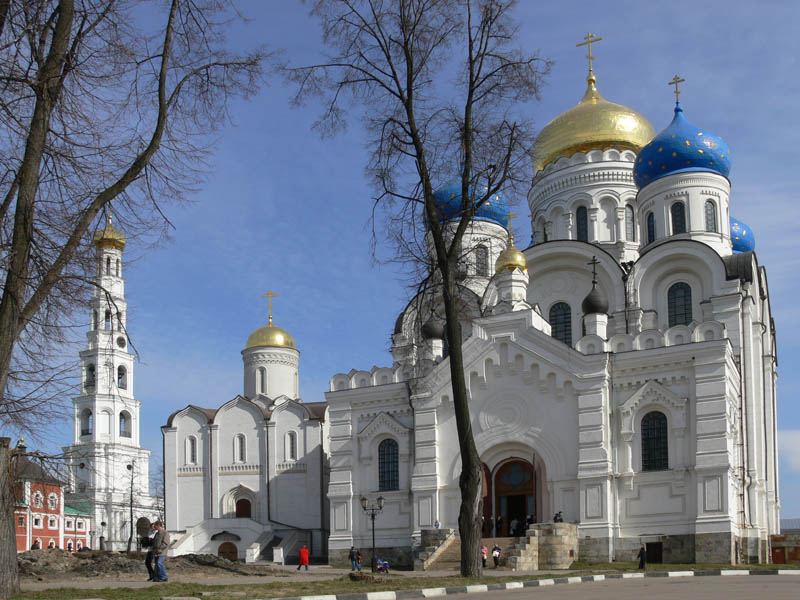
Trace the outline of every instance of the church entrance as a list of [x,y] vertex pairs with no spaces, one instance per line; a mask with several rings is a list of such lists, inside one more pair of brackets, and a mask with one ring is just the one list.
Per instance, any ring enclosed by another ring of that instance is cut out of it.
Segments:
[[231,542],[225,542],[219,545],[218,552],[218,556],[234,562],[238,560],[238,552],[237,548],[235,544]]
[[535,497],[536,491],[534,467],[532,463],[521,459],[511,459],[497,468],[493,479],[494,515],[494,535],[500,537],[515,537],[523,535],[528,522],[537,522],[537,518]]
[[236,501],[235,508],[235,514],[236,518],[251,518],[251,504],[249,500],[245,499],[240,499]]

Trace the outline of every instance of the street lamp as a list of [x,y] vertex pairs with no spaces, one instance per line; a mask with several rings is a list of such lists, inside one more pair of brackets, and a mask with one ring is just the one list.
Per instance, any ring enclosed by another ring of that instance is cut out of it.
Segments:
[[128,541],[127,546],[127,552],[130,553],[132,544],[133,536],[133,530],[134,526],[133,521],[133,503],[134,481],[134,467],[135,461],[130,462],[132,463],[126,465],[127,470],[131,471],[130,490],[130,513],[129,517],[130,523],[130,529]]
[[370,505],[368,500],[366,497],[362,496],[360,500],[362,508],[370,517],[372,529],[372,536],[371,569],[374,573],[376,569],[375,558],[375,521],[376,515],[382,511],[385,501],[384,497],[378,496],[376,505]]

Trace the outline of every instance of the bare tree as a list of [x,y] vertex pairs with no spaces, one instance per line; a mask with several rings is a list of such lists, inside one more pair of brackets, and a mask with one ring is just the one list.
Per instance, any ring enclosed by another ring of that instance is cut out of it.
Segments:
[[[459,528],[462,542],[461,572],[465,577],[480,574],[481,498],[481,463],[473,438],[463,365],[458,276],[464,235],[477,211],[500,192],[513,193],[530,184],[531,127],[518,113],[521,103],[537,98],[542,76],[549,70],[549,62],[514,47],[517,31],[510,14],[514,0],[317,0],[311,13],[320,20],[330,56],[321,64],[285,69],[298,88],[295,101],[299,103],[314,95],[325,98],[324,112],[315,126],[324,134],[337,133],[346,123],[347,97],[360,105],[373,152],[366,170],[376,190],[375,207],[388,210],[390,235],[402,260],[415,259],[428,267],[427,281],[437,281],[444,311],[452,388],[461,456]],[[454,175],[459,180],[461,202],[456,214],[447,214],[435,200],[434,191]]]
[[[68,338],[74,307],[82,305],[92,284],[91,231],[113,200],[115,215],[129,236],[152,231],[163,233],[168,225],[160,203],[178,200],[202,178],[209,133],[227,122],[226,106],[232,97],[250,95],[257,89],[266,53],[259,49],[242,56],[229,53],[224,35],[231,17],[239,17],[225,0],[173,0],[146,6],[134,0],[0,0],[0,221],[0,286],[0,423],[24,429],[46,414],[51,402],[63,389],[65,368],[58,359],[59,345]],[[0,565],[15,565],[14,538],[0,527]],[[6,597],[19,588],[16,574],[0,578],[0,597]]]

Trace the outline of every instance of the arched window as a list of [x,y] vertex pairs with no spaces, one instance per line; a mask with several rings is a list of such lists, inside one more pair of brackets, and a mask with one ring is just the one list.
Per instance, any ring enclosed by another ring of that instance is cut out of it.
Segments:
[[106,310],[104,319],[105,323],[105,329],[109,331],[112,327],[112,314],[110,310]]
[[94,388],[96,383],[96,376],[95,365],[90,363],[86,367],[85,388],[90,389]]
[[119,365],[117,369],[117,387],[120,389],[127,389],[127,371],[125,366]]
[[588,242],[588,212],[587,208],[582,206],[576,210],[576,218],[577,240],[581,241]]
[[120,275],[120,260],[118,259],[116,259],[115,272],[115,274],[118,278]]
[[686,231],[685,206],[683,202],[676,202],[671,205],[672,234],[675,235],[685,233]]
[[635,230],[634,211],[632,205],[626,205],[625,210],[625,222],[626,240],[631,242],[635,242]]
[[48,508],[51,510],[56,510],[58,507],[58,495],[54,493],[50,493],[48,497]]
[[397,442],[392,439],[385,439],[379,445],[378,451],[379,475],[379,491],[387,491],[399,489],[399,448]]
[[572,345],[571,318],[571,310],[569,304],[560,302],[553,305],[549,312],[549,320],[551,327],[551,336],[570,346]]
[[265,367],[259,367],[256,372],[256,393],[266,395],[267,391],[267,372]]
[[117,315],[117,326],[119,330],[123,330],[123,316],[122,312],[118,312]]
[[91,329],[95,331],[98,327],[98,313],[95,309],[92,312],[92,316]]
[[42,508],[43,504],[43,495],[38,491],[34,493],[33,498],[33,504],[35,508]]
[[717,232],[717,228],[716,207],[714,202],[710,200],[705,202],[705,228],[707,232]]
[[119,416],[119,433],[120,437],[131,438],[131,418],[130,414],[126,411],[122,411]]
[[291,431],[286,434],[286,443],[285,454],[286,460],[297,460],[297,437],[295,432]]
[[654,214],[651,211],[647,216],[647,244],[653,243],[656,239],[656,235]]
[[676,325],[688,325],[692,320],[692,305],[691,288],[686,282],[679,282],[672,285],[668,291],[668,315],[669,327]]
[[93,418],[92,411],[87,408],[82,411],[81,416],[81,435],[89,435],[92,433],[93,425]]
[[106,274],[110,275],[111,273],[111,260],[110,256],[107,256],[106,259]]
[[185,463],[192,465],[197,464],[197,440],[193,435],[187,438],[186,448]]
[[243,463],[247,462],[246,437],[242,434],[237,434],[234,438],[234,462]]
[[656,471],[668,469],[668,436],[667,418],[662,412],[655,411],[647,413],[642,419],[641,424],[642,466],[642,471]]
[[481,276],[489,276],[489,262],[488,257],[489,255],[487,246],[479,245],[475,250],[476,275]]

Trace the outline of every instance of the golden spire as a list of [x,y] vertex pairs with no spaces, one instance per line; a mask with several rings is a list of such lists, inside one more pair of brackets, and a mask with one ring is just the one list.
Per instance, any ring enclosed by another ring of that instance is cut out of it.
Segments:
[[592,32],[588,32],[584,38],[583,42],[576,44],[576,47],[587,46],[588,51],[586,57],[589,61],[589,74],[587,81],[593,82],[595,79],[593,71],[593,63],[594,57],[591,52],[591,45],[602,40],[602,37],[596,37]]
[[272,313],[272,298],[279,295],[271,290],[268,290],[268,292],[262,295],[262,298],[268,298],[268,324],[272,324],[273,320]]
[[674,85],[675,89],[674,91],[676,98],[676,104],[679,103],[679,96],[680,92],[679,87],[679,83],[685,82],[685,79],[681,78],[676,74],[672,80],[667,85]]
[[512,222],[513,224],[513,219],[519,215],[513,213],[513,212],[509,211],[507,216],[508,220],[508,227],[509,239],[510,245],[513,245],[514,238],[513,235],[513,229]]

